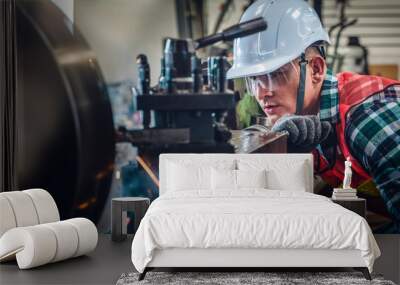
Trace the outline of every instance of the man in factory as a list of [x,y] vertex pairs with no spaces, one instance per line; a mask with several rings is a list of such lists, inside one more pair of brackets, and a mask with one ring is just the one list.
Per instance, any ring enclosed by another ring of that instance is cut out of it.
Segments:
[[243,14],[241,22],[263,16],[269,26],[265,31],[235,40],[233,66],[227,73],[227,78],[245,78],[248,91],[255,96],[259,104],[272,123],[274,131],[287,131],[289,135],[289,150],[293,152],[312,152],[314,156],[315,170],[331,187],[338,187],[343,180],[344,174],[344,162],[348,156],[352,164],[353,177],[351,186],[365,192],[368,197],[377,197],[384,206],[380,208],[373,203],[367,205],[382,217],[389,217],[374,232],[400,233],[400,82],[380,77],[354,74],[349,72],[338,73],[335,77],[327,67],[325,57],[325,45],[330,42],[328,36],[314,10],[304,0],[262,0],[254,2]]

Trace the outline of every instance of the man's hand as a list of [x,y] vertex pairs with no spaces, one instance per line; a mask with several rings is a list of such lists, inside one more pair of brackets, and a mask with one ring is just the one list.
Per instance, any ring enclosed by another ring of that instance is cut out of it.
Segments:
[[312,115],[303,116],[295,115],[287,115],[282,117],[276,122],[272,128],[272,131],[287,131],[289,134],[288,141],[289,145],[288,146],[291,152],[309,152],[314,149],[317,145],[321,143],[328,138],[329,134],[333,131],[333,127],[330,123],[325,121],[321,121],[318,116]]

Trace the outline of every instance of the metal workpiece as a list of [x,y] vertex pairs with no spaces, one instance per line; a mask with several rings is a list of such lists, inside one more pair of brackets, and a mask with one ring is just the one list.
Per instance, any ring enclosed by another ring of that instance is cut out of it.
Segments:
[[126,239],[127,235],[127,212],[134,212],[134,233],[136,232],[141,220],[144,216],[150,204],[150,200],[148,198],[140,197],[122,197],[118,198],[112,198],[111,209],[112,214],[111,217],[111,232],[112,241],[122,241]]
[[231,131],[232,135],[230,142],[235,147],[235,153],[287,153],[287,141],[288,135],[286,132],[282,132],[262,131],[254,129],[247,131],[239,130]]

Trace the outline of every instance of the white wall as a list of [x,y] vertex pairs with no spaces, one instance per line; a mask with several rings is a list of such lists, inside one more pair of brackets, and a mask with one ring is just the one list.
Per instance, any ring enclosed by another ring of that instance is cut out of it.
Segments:
[[140,53],[144,53],[148,56],[151,67],[151,79],[153,84],[158,77],[160,69],[160,59],[162,52],[162,38],[168,36],[177,37],[177,30],[175,6],[175,0],[80,0],[75,1],[74,12],[75,23],[82,33],[96,54],[105,79],[107,83],[116,82],[124,80],[133,80],[136,84],[136,56]]

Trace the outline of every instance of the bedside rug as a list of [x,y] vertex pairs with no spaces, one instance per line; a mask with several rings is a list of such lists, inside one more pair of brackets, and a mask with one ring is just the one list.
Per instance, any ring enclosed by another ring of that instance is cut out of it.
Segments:
[[392,281],[384,280],[382,276],[378,275],[372,275],[373,281],[366,280],[360,272],[157,272],[151,271],[146,274],[145,280],[138,281],[139,273],[134,273],[122,274],[116,285],[156,284],[158,285],[169,284],[173,285],[196,284],[230,285],[235,284],[239,285],[246,284],[259,284],[276,285],[280,284],[289,285],[305,284],[344,285],[372,284],[375,285],[396,285]]

